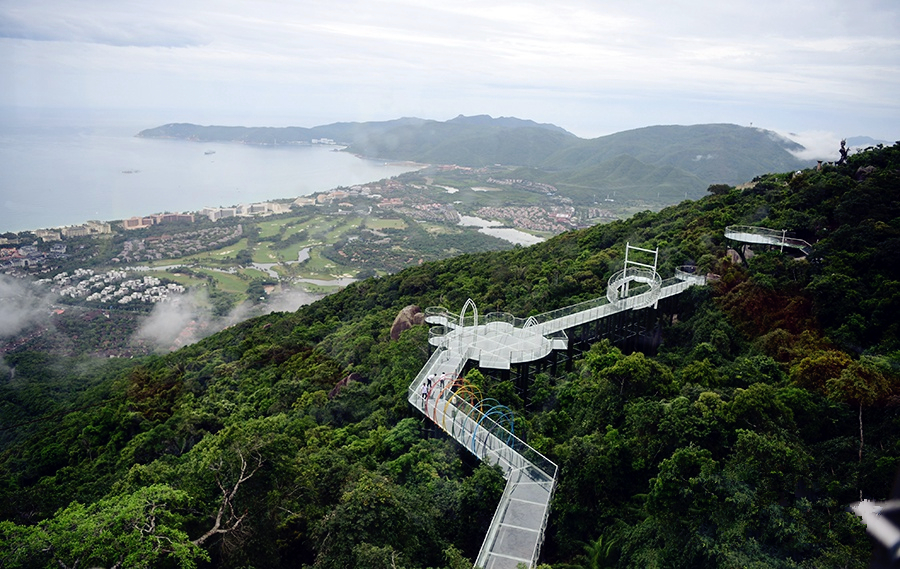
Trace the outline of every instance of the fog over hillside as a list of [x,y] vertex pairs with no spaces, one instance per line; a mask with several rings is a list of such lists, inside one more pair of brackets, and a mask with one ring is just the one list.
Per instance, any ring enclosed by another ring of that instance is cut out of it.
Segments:
[[47,322],[52,300],[54,296],[43,289],[36,288],[30,281],[15,278],[4,274],[0,274],[0,338],[14,336],[26,328],[35,324]]

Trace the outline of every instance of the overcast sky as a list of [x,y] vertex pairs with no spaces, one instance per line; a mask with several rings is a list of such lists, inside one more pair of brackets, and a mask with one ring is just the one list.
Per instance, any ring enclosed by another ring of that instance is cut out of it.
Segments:
[[584,138],[656,124],[695,124],[719,122],[758,126],[786,133],[831,133],[841,136],[867,135],[891,141],[900,139],[900,0],[631,0],[624,2],[577,0],[526,2],[435,0],[290,1],[184,0],[0,0],[0,106],[63,107],[145,111],[163,120],[223,124],[312,126],[340,121],[384,120],[408,115],[445,121],[459,114],[513,116],[557,124]]

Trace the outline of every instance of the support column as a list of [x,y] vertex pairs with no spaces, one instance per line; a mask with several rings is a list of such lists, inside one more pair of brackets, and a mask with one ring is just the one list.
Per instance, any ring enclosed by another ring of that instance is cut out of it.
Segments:
[[526,362],[519,365],[518,370],[518,376],[517,383],[520,389],[522,389],[524,385],[527,389],[528,380],[529,376],[529,371],[530,363]]

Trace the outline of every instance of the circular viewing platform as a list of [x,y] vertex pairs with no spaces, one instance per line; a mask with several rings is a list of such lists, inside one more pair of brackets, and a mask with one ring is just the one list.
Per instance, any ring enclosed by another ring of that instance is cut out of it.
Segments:
[[[660,275],[653,269],[639,267],[626,267],[610,277],[607,289],[607,298],[611,304],[616,304],[630,298],[635,299],[641,298],[632,308],[640,308],[652,305],[659,300],[662,282]],[[638,285],[633,287],[632,283]]]

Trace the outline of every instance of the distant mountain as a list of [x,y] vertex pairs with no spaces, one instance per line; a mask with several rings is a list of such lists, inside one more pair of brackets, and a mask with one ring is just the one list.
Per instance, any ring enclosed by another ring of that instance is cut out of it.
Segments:
[[639,199],[669,203],[675,203],[687,198],[696,198],[702,196],[711,183],[694,174],[670,165],[656,165],[644,162],[627,153],[585,164],[578,168],[547,175],[542,181],[554,184],[563,193],[571,197],[578,195],[584,200],[591,196],[607,198],[612,196],[618,199]]
[[530,178],[559,186],[561,191],[587,198],[613,192],[625,199],[662,200],[666,203],[702,196],[708,185],[721,183],[735,185],[772,171],[791,171],[809,166],[812,162],[799,160],[792,152],[803,150],[802,146],[771,131],[728,124],[681,126],[654,126],[626,131],[594,139],[582,139],[557,126],[512,117],[460,116],[445,122],[415,118],[403,118],[384,122],[338,123],[310,128],[231,127],[171,124],[143,131],[137,136],[153,138],[176,138],[201,141],[230,141],[266,145],[308,143],[312,139],[327,138],[348,146],[349,151],[368,157],[477,167],[500,164],[530,169]]
[[895,144],[889,141],[877,139],[867,136],[857,136],[853,137],[849,137],[845,140],[850,147],[863,147],[874,146],[881,144],[888,146]]
[[455,118],[446,122],[450,123],[485,126],[495,126],[507,128],[523,128],[528,127],[541,128],[570,135],[574,137],[575,135],[556,125],[548,123],[540,123],[530,120],[525,120],[513,117],[504,117],[494,118],[488,115],[483,115],[465,116],[461,114]]
[[636,186],[641,179],[652,189],[658,185],[679,191],[689,197],[698,197],[711,184],[721,183],[736,185],[770,171],[789,171],[809,166],[811,162],[798,160],[791,152],[801,150],[802,146],[770,131],[727,124],[710,124],[689,126],[655,126],[622,132],[570,145],[549,157],[540,166],[549,172],[559,172],[549,177],[557,183],[586,184],[593,178],[596,184],[606,185],[606,177],[591,177],[591,171],[609,171],[609,161],[621,161],[621,156],[628,156],[647,166],[647,171],[632,179]]
[[187,123],[173,123],[141,131],[136,136],[146,138],[167,138],[189,140],[204,142],[239,142],[249,144],[270,145],[308,143],[313,139],[328,138],[347,144],[354,142],[364,142],[370,138],[382,136],[395,129],[410,126],[419,126],[430,121],[414,118],[402,118],[389,121],[360,123],[338,123],[310,128],[300,127],[255,127],[233,126],[204,126]]

